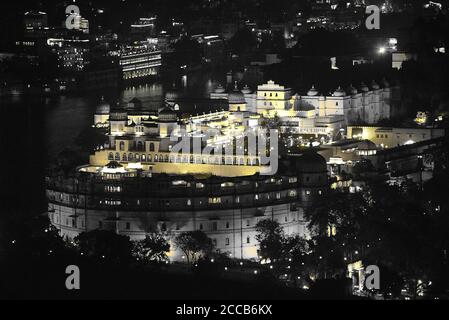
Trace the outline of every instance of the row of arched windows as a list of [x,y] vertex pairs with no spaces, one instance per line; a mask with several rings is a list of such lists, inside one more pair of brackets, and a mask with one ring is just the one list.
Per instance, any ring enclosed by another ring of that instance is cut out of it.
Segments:
[[[142,141],[138,141],[136,144],[136,149],[139,151],[145,151],[144,144]],[[124,141],[120,141],[119,146],[119,150],[121,151],[125,151],[125,143]],[[150,143],[149,146],[150,152],[154,152],[155,151],[155,147],[154,143]]]
[[247,158],[246,162],[244,158],[220,157],[204,157],[198,156],[194,157],[193,155],[189,156],[185,155],[183,156],[179,155],[175,157],[176,156],[166,154],[154,155],[154,158],[152,155],[125,153],[121,156],[117,151],[116,153],[110,152],[108,156],[108,160],[113,161],[113,160],[118,161],[130,162],[134,161],[151,162],[184,163],[211,164],[215,164],[222,165],[220,164],[231,165],[259,165],[260,163],[258,158],[253,159]]

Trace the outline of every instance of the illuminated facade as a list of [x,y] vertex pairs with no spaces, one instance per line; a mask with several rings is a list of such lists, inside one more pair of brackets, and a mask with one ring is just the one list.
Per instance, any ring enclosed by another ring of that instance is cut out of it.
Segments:
[[[280,159],[277,172],[273,175],[259,175],[263,166],[258,156],[244,152],[231,155],[177,154],[171,152],[174,142],[169,138],[182,129],[187,131],[193,140],[204,128],[212,128],[221,133],[208,139],[206,144],[233,143],[235,150],[246,147],[233,138],[258,124],[261,119],[235,106],[230,110],[179,119],[172,109],[165,107],[156,114],[134,109],[112,108],[103,100],[95,112],[95,126],[108,128],[108,142],[96,150],[90,157],[89,164],[79,167],[73,177],[49,176],[47,180],[47,193],[50,219],[63,235],[72,238],[84,231],[104,229],[128,236],[133,240],[143,239],[147,233],[158,232],[163,233],[171,243],[170,259],[182,261],[182,254],[173,243],[173,239],[179,232],[202,230],[212,239],[215,249],[232,257],[249,259],[259,257],[255,226],[261,219],[273,219],[279,222],[287,234],[309,235],[304,218],[304,209],[324,201],[328,190],[327,166],[324,158],[311,150],[295,156],[285,156]],[[239,100],[231,100],[238,104],[243,102]]]
[[121,68],[123,80],[129,80],[153,76],[158,76],[162,62],[162,57],[161,52],[152,46],[144,45],[140,45],[138,46],[132,46],[123,48],[119,55],[119,64]]
[[292,94],[292,90],[271,81],[266,83],[257,87],[257,92],[252,92],[246,85],[239,93],[236,87],[229,94],[220,84],[211,95],[211,99],[227,99],[231,108],[243,110],[268,118],[280,117],[280,131],[289,131],[295,134],[323,135],[333,137],[342,129],[351,124],[360,123],[374,124],[381,120],[390,118],[391,110],[392,89],[387,82],[383,80],[383,88],[373,81],[370,88],[362,83],[360,91],[351,85],[346,91],[339,87],[329,96],[321,95],[314,86],[304,95]]
[[359,139],[366,139],[371,141],[379,147],[384,148],[391,148],[406,145],[442,137],[445,135],[445,130],[436,128],[399,128],[387,127],[365,126],[350,126],[347,128],[348,138]]

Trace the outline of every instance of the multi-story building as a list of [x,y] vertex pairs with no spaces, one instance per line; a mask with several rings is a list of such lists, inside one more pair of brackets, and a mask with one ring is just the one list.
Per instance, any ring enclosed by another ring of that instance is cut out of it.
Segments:
[[227,99],[230,105],[267,118],[279,117],[281,121],[280,129],[284,131],[289,130],[295,134],[306,134],[334,136],[348,125],[361,123],[374,124],[381,120],[390,118],[392,99],[392,91],[398,88],[390,87],[387,82],[383,80],[383,88],[373,81],[370,88],[362,83],[360,91],[351,85],[346,92],[340,86],[329,96],[321,95],[314,86],[304,95],[292,94],[291,90],[269,80],[267,84],[258,85],[256,93],[246,86],[239,92],[236,86],[233,91],[227,92],[220,84],[211,95],[211,99]]
[[347,134],[349,138],[360,139],[366,139],[371,141],[379,147],[384,148],[389,148],[413,144],[415,143],[434,139],[444,137],[445,133],[445,130],[441,128],[400,128],[388,127],[366,126],[349,126],[347,129]]
[[[261,154],[275,152],[271,141],[255,154],[248,152],[245,139],[234,139],[262,120],[234,106],[230,110],[179,119],[174,111],[166,107],[155,114],[141,110],[138,101],[130,102],[131,111],[121,108],[112,108],[103,100],[96,110],[94,121],[98,127],[108,127],[108,141],[91,155],[88,165],[78,167],[72,177],[52,175],[47,178],[47,194],[49,202],[49,217],[62,235],[72,238],[82,232],[98,229],[111,230],[119,234],[127,235],[134,240],[143,239],[148,233],[157,232],[164,234],[171,243],[170,259],[182,261],[182,254],[173,241],[175,236],[184,231],[202,230],[212,239],[215,249],[232,257],[249,259],[259,257],[255,226],[261,219],[272,219],[278,221],[287,234],[309,235],[304,216],[304,210],[325,200],[328,188],[327,168],[325,159],[312,150],[293,156],[282,156],[275,171],[270,175],[261,174],[267,165],[261,161]],[[203,140],[202,148],[223,142],[232,145],[231,154],[205,153],[197,154],[194,148],[186,153],[175,153],[173,137],[182,129],[187,131],[192,140],[198,139],[201,131],[208,128],[218,130],[221,135]]]
[[122,73],[122,80],[129,80],[159,75],[161,64],[162,66],[162,57],[161,52],[155,46],[144,44],[139,45],[125,46],[119,53],[119,63]]

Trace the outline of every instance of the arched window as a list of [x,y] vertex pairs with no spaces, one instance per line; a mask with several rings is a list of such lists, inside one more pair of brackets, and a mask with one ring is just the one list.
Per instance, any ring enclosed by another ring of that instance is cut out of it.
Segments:
[[159,160],[160,162],[164,162],[164,159],[162,154],[159,155]]
[[116,161],[120,161],[120,154],[117,152],[115,155],[115,159]]
[[150,143],[149,148],[150,148],[150,152],[154,152],[155,150],[155,148],[154,143]]
[[133,161],[133,155],[130,153],[128,156],[128,161]]
[[123,161],[125,161],[126,163],[127,159],[127,155],[125,154],[123,154]]
[[137,146],[137,150],[142,151],[143,149],[143,145],[141,141],[138,141]]
[[165,155],[164,161],[167,162],[169,162],[169,158],[168,155]]
[[148,155],[148,162],[151,162],[152,160],[152,156],[150,155]]
[[140,155],[139,154],[135,154],[135,159],[136,161],[140,161]]
[[110,152],[108,156],[108,160],[114,160],[114,156],[112,152]]
[[120,151],[124,151],[125,149],[125,145],[123,141],[120,141],[119,146]]

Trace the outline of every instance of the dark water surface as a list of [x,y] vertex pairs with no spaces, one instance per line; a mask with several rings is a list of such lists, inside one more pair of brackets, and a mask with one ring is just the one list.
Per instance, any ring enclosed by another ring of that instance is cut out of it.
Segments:
[[224,76],[215,77],[209,74],[199,73],[178,79],[173,83],[152,82],[134,85],[126,88],[98,92],[80,93],[57,96],[13,96],[0,98],[0,114],[2,125],[2,132],[0,136],[2,155],[2,164],[0,174],[1,193],[0,206],[1,211],[27,212],[32,211],[45,211],[44,181],[45,170],[50,162],[54,160],[61,151],[74,144],[77,137],[85,130],[93,124],[93,117],[96,107],[102,96],[112,105],[119,103],[124,105],[133,98],[139,98],[142,102],[144,109],[156,111],[164,105],[165,93],[174,90],[182,96],[179,102],[181,112],[187,111],[193,113],[221,109],[220,104],[208,100],[209,93],[215,88],[218,82],[224,84]]

